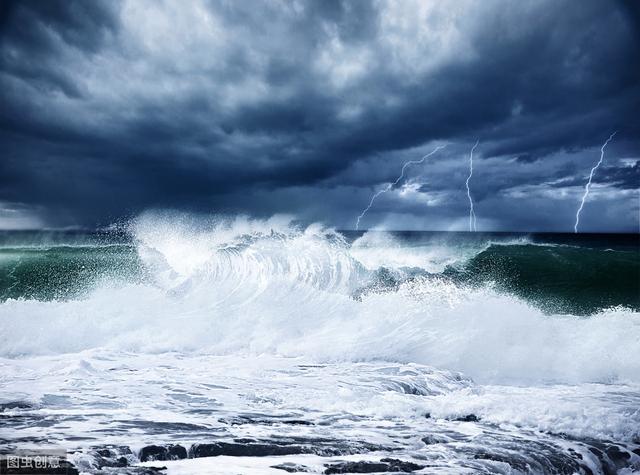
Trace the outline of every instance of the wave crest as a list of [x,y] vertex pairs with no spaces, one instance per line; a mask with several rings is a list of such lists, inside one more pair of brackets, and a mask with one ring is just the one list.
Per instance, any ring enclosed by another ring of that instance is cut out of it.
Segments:
[[587,318],[545,314],[518,297],[503,294],[488,286],[471,286],[425,272],[395,279],[394,285],[353,296],[355,292],[380,278],[380,269],[372,270],[358,259],[358,244],[355,251],[339,232],[319,226],[301,227],[285,217],[264,221],[243,219],[200,222],[144,216],[133,224],[137,252],[149,275],[144,280],[125,284],[104,282],[82,300],[53,301],[9,300],[0,305],[0,353],[5,356],[74,352],[100,347],[136,352],[186,351],[219,354],[272,354],[307,357],[319,361],[354,361],[379,360],[420,363],[463,372],[482,381],[602,381],[623,380],[640,381],[640,314],[624,308],[607,310]]

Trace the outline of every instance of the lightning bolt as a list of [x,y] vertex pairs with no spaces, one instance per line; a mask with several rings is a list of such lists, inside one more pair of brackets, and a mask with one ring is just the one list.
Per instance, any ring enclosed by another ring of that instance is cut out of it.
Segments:
[[585,187],[585,191],[581,201],[580,207],[577,211],[576,215],[576,219],[574,227],[574,233],[578,233],[578,229],[580,218],[580,214],[584,206],[587,197],[588,197],[594,173],[602,163],[604,158],[605,149],[608,144],[613,138],[616,135],[617,131],[614,131],[604,143],[601,148],[601,153],[599,161],[597,163],[591,170],[588,181]]
[[472,177],[473,173],[473,153],[479,144],[479,140],[478,139],[473,147],[472,147],[469,158],[469,174],[466,180],[466,184],[467,192],[468,197],[470,206],[469,213],[469,231],[477,231],[476,218],[473,201],[471,195],[469,183]]
[[356,230],[359,230],[360,221],[366,214],[371,208],[376,199],[381,195],[391,190],[395,186],[403,179],[405,171],[409,165],[417,165],[423,163],[426,159],[440,150],[446,147],[446,143],[445,145],[437,146],[434,150],[420,158],[419,160],[413,160],[405,162],[402,167],[400,176],[392,183],[389,184],[384,188],[375,193],[372,197],[368,205],[357,218],[356,223]]

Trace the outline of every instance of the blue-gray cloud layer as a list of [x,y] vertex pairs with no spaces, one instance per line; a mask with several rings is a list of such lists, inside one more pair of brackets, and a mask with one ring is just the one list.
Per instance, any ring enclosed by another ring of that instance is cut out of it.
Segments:
[[293,213],[300,218],[350,228],[373,192],[396,179],[404,160],[415,159],[438,143],[449,142],[447,149],[412,171],[402,185],[378,200],[363,225],[399,228],[464,229],[467,221],[466,154],[476,139],[481,139],[472,186],[480,229],[570,230],[587,175],[599,156],[599,147],[613,130],[618,131],[582,216],[585,230],[637,230],[640,145],[640,58],[639,8],[634,2],[533,0],[368,2],[343,1],[232,2],[228,1],[4,1],[1,8],[0,208],[33,215],[33,222],[51,226],[104,224],[149,208],[174,208],[204,212],[253,214]]

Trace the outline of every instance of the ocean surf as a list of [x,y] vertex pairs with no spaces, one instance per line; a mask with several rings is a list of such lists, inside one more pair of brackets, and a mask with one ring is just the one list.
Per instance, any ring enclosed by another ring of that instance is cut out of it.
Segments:
[[589,235],[446,233],[341,232],[318,225],[302,226],[285,217],[262,220],[146,214],[126,224],[95,232],[5,232],[0,237],[0,399],[2,452],[63,449],[76,470],[92,473],[145,473],[163,465],[171,473],[403,472],[432,473],[610,473],[640,470],[640,256],[638,235]]

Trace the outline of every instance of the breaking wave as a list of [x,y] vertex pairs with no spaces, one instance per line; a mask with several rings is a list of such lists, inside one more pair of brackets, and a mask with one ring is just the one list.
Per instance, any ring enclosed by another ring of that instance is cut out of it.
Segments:
[[[584,266],[618,266],[633,286],[638,258],[621,254],[620,262],[600,260],[601,250],[586,251],[569,247],[552,250],[520,240],[499,244],[484,241],[453,245],[444,241],[402,244],[397,238],[371,233],[353,239],[323,226],[297,227],[290,219],[252,220],[246,218],[205,220],[165,215],[143,215],[128,226],[133,241],[83,246],[3,247],[0,251],[0,265],[7,269],[0,308],[0,353],[7,357],[75,352],[101,347],[134,352],[186,351],[220,354],[272,354],[309,357],[318,361],[386,361],[415,362],[463,372],[481,381],[640,381],[640,317],[634,301],[615,295],[589,316],[579,316],[581,312],[549,313],[550,294],[531,291],[561,277],[549,269],[566,266],[579,282],[575,285],[593,289],[593,283]],[[44,280],[57,292],[46,294]],[[611,283],[611,289],[621,289],[622,280]],[[540,305],[535,295],[545,296]]]

